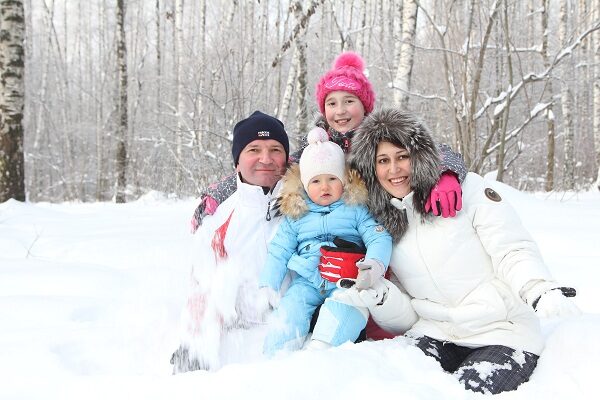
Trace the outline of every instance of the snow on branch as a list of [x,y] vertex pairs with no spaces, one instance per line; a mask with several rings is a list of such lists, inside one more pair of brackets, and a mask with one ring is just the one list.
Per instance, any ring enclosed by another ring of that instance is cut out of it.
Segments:
[[[518,136],[528,124],[532,121],[541,113],[547,109],[552,105],[552,102],[547,103],[538,103],[530,113],[529,117],[518,127],[512,130],[506,137],[506,142]],[[486,150],[486,155],[490,155],[492,153],[500,146],[500,143],[497,143]]]
[[521,81],[517,85],[502,92],[500,95],[493,98],[488,98],[478,112],[474,115],[474,119],[478,119],[493,105],[498,104],[494,109],[494,114],[495,116],[504,109],[508,101],[513,100],[526,84],[547,79],[554,68],[567,56],[571,54],[576,47],[580,45],[583,39],[600,28],[600,21],[597,21],[590,27],[576,38],[571,44],[560,51],[555,57],[550,65],[542,73],[530,73],[523,76]]
[[[290,34],[287,40],[283,44],[279,52],[276,56],[271,65],[274,69],[278,65],[286,51],[288,50],[298,37],[303,32],[307,29],[310,18],[315,12],[318,5],[323,3],[325,0],[318,0],[320,1],[313,0],[307,10],[305,14],[301,17],[299,21]],[[290,8],[294,6],[293,3]]]

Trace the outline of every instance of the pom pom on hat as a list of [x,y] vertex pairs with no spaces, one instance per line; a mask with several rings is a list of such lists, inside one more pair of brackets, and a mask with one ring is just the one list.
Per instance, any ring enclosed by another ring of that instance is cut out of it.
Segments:
[[337,177],[343,183],[345,183],[345,156],[342,148],[333,142],[329,141],[329,137],[324,129],[318,127],[312,129],[307,136],[308,146],[304,149],[299,162],[301,180],[306,191],[310,180],[316,176],[323,174],[329,174]]
[[354,94],[362,102],[366,115],[373,111],[375,100],[375,95],[370,82],[364,74],[364,61],[357,53],[348,51],[339,55],[334,62],[332,69],[323,75],[316,86],[316,97],[317,103],[322,114],[325,115],[325,101],[327,96],[334,91],[345,91]]
[[338,57],[334,62],[334,69],[339,69],[343,67],[351,67],[356,69],[359,71],[364,71],[364,62],[362,58],[356,53],[348,51],[339,55]]
[[325,130],[323,128],[317,127],[315,128],[314,128],[308,133],[307,137],[307,141],[309,145],[314,144],[318,142],[325,142],[329,141],[329,137]]

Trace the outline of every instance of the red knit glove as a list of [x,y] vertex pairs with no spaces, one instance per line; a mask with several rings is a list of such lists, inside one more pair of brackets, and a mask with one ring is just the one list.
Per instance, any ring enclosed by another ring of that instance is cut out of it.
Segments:
[[426,212],[432,211],[434,215],[439,216],[441,214],[444,218],[456,216],[456,212],[462,209],[462,192],[460,184],[454,172],[446,171],[441,176],[439,180],[432,190],[426,202],[425,207]]

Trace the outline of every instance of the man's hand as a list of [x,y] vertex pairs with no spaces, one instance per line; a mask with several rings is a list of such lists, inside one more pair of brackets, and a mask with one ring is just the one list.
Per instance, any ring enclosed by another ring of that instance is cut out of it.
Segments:
[[258,303],[262,305],[261,308],[265,310],[270,309],[275,309],[279,306],[280,300],[280,294],[276,291],[270,287],[266,286],[259,289],[259,296]]

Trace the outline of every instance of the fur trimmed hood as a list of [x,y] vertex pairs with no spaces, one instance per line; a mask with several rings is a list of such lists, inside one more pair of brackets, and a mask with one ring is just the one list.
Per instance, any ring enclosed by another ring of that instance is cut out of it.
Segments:
[[440,156],[437,148],[428,129],[417,119],[412,114],[395,109],[384,109],[374,112],[366,117],[353,138],[350,156],[350,165],[360,173],[368,189],[368,197],[367,206],[373,215],[390,233],[395,241],[399,240],[407,230],[408,224],[405,212],[401,212],[390,203],[392,196],[378,183],[375,171],[375,162],[377,146],[380,142],[388,142],[407,149],[410,155],[411,167],[411,176],[410,181],[413,194],[413,207],[426,219],[425,204],[433,186],[438,182],[440,171]]
[[[311,202],[307,195],[300,178],[300,171],[298,165],[293,165],[288,168],[286,173],[282,179],[283,183],[280,193],[273,208],[277,211],[277,214],[286,216],[296,220],[305,215],[309,210],[308,202]],[[357,172],[346,168],[344,190],[341,200],[347,205],[366,205],[368,197],[366,185]]]

